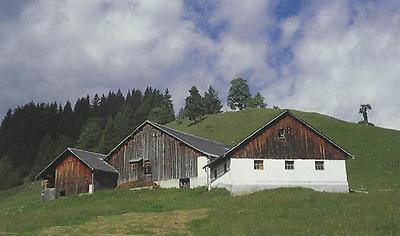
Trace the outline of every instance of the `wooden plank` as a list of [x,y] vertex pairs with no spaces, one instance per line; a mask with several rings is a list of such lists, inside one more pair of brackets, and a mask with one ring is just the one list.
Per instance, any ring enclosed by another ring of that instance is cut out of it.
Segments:
[[[119,173],[118,184],[120,184],[138,178],[137,175],[128,176],[133,167],[127,162],[131,159],[137,159],[142,158],[150,161],[152,170],[152,180],[154,181],[171,179],[197,176],[197,157],[201,156],[202,154],[171,136],[147,124],[132,137],[128,142],[129,145],[123,146],[116,150],[108,161]],[[125,153],[125,159],[123,155],[120,154]]]
[[[346,155],[338,148],[314,132],[308,127],[291,116],[284,116],[262,132],[258,134],[246,143],[243,144],[234,151],[230,153],[230,157],[243,158],[256,158],[289,159],[345,159]],[[279,129],[285,129],[285,138],[281,140],[278,136]]]

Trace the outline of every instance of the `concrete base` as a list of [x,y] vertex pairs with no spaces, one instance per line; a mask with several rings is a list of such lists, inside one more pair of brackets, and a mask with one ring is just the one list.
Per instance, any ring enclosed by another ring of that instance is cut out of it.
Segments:
[[254,185],[239,185],[241,184],[229,185],[220,184],[214,187],[225,188],[233,195],[239,195],[252,193],[257,191],[269,189],[286,188],[296,188],[294,187],[309,188],[321,192],[349,193],[349,185],[342,183],[333,183],[317,185],[315,184],[301,183],[303,184],[297,183],[299,184],[276,184]]
[[179,188],[179,179],[171,179],[169,180],[165,180],[157,181],[156,183],[162,188]]

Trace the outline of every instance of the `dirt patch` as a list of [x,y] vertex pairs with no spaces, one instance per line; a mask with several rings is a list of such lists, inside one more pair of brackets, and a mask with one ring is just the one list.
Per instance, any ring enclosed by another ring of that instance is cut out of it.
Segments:
[[208,213],[208,209],[197,209],[193,210],[182,210],[169,212],[153,213],[129,213],[116,216],[100,216],[85,223],[80,225],[70,226],[56,226],[44,229],[40,233],[40,235],[164,235],[169,234],[190,235],[187,225],[194,220],[205,218]]

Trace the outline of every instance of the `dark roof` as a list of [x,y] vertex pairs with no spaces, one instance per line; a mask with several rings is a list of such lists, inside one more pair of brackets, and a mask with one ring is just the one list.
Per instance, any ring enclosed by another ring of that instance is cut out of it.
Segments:
[[84,162],[87,166],[93,170],[96,170],[108,172],[117,172],[114,168],[106,162],[104,160],[106,156],[102,154],[86,151],[73,148],[68,148],[69,151],[73,153],[73,154]]
[[318,135],[339,149],[349,157],[355,156],[343,148],[341,147],[329,138],[320,132],[304,121],[298,117],[288,110],[285,110],[261,127],[245,138],[240,142],[222,155],[215,159],[204,167],[210,166],[218,162],[223,159],[230,153],[252,138],[260,132],[267,128],[277,120],[281,117],[285,115],[289,115],[293,117],[300,122],[306,126]]
[[58,163],[65,157],[65,153],[69,152],[77,158],[88,167],[92,171],[100,171],[118,173],[115,169],[106,162],[104,161],[105,155],[97,153],[81,150],[73,148],[68,148],[65,150],[56,158],[41,171],[35,178],[40,178],[42,174],[43,174],[52,167]]
[[222,144],[203,138],[199,137],[179,131],[165,126],[150,122],[151,123],[166,133],[170,134],[170,135],[175,137],[183,142],[204,153],[208,154],[212,156],[219,156],[223,154],[229,150],[229,148],[228,148]]
[[148,124],[169,135],[191,147],[200,152],[206,155],[216,157],[220,156],[230,149],[222,144],[203,138],[202,138],[189,134],[164,126],[147,120],[139,126],[128,136],[110,152],[107,156],[108,157],[116,150],[122,145],[139,131],[144,125]]

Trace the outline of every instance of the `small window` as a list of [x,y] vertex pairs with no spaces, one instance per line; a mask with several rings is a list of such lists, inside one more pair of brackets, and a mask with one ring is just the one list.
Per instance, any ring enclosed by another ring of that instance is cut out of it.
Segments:
[[278,129],[278,139],[282,140],[285,139],[285,129],[281,128],[282,129]]
[[144,174],[147,175],[151,175],[151,166],[150,161],[146,161],[144,164]]
[[59,197],[65,197],[66,193],[65,194],[65,190],[61,190],[63,191],[60,191],[59,195],[61,196]]
[[264,167],[263,160],[254,160],[254,170],[264,170]]
[[218,175],[217,170],[216,168],[214,171],[214,178],[217,178]]
[[190,178],[180,178],[179,181],[179,187],[182,188],[190,188]]
[[285,161],[285,169],[288,170],[294,170],[294,161]]
[[315,170],[324,170],[324,161],[315,161]]
[[224,172],[225,174],[228,170],[227,169],[227,163],[225,163],[224,166]]

